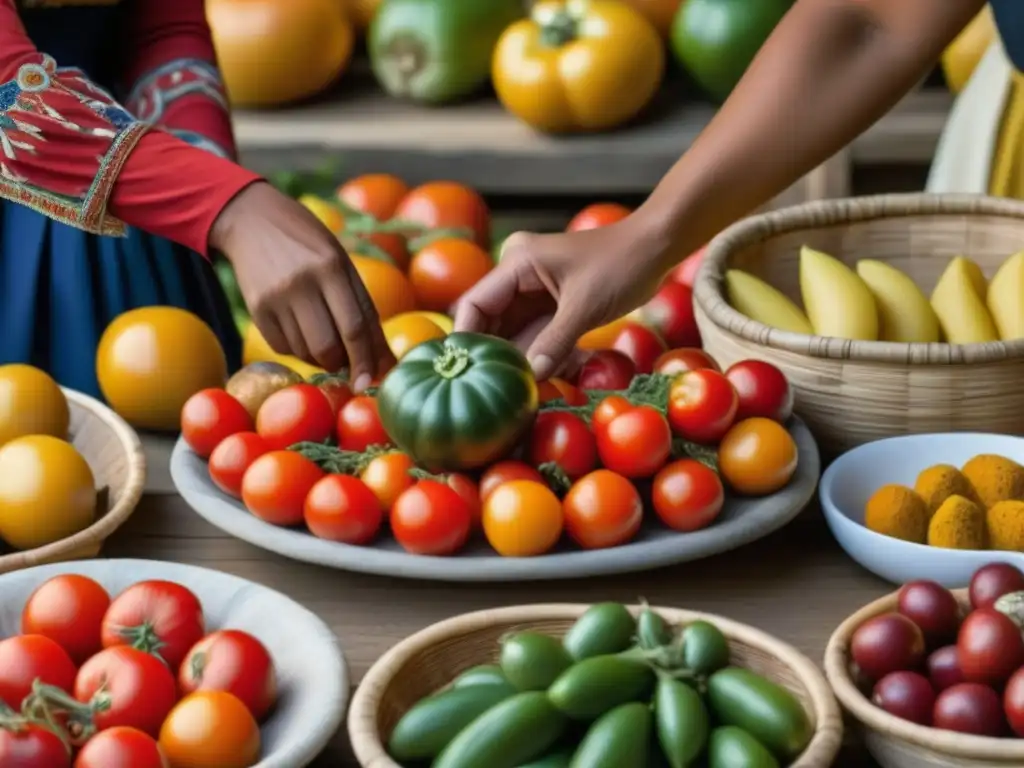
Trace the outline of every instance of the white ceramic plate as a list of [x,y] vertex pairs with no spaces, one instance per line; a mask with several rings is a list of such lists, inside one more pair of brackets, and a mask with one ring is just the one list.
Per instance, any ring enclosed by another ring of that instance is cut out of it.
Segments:
[[282,528],[266,523],[247,512],[241,503],[223,494],[210,480],[206,462],[198,457],[180,440],[171,459],[171,473],[180,494],[207,521],[238,538],[293,559],[347,570],[391,576],[448,581],[519,581],[575,578],[638,571],[694,560],[731,550],[765,536],[791,521],[811,500],[820,472],[820,459],[814,439],[802,421],[794,418],[788,426],[798,445],[799,461],[796,473],[788,486],[772,496],[755,499],[729,498],[718,520],[711,526],[695,533],[677,533],[666,528],[649,515],[635,541],[615,548],[585,551],[564,548],[543,556],[527,558],[499,557],[484,541],[477,541],[456,557],[436,557],[407,554],[387,535],[376,545],[363,547],[336,543],[314,537],[304,529]]
[[46,565],[0,576],[0,638],[18,634],[22,607],[35,588],[55,575],[72,572],[93,578],[114,595],[140,580],[155,579],[175,581],[192,590],[202,602],[208,631],[227,628],[243,630],[258,638],[270,652],[278,675],[279,701],[274,711],[261,728],[262,758],[253,768],[300,768],[314,761],[340,727],[351,687],[342,651],[333,633],[317,616],[284,595],[253,582],[212,570],[180,564],[145,560],[111,559]]
[[864,444],[842,455],[831,464],[822,476],[819,492],[823,512],[835,538],[849,555],[867,569],[889,581],[898,584],[917,579],[930,579],[951,588],[967,586],[974,571],[990,562],[1005,561],[1024,568],[1024,554],[1008,552],[952,550],[911,543],[873,532],[864,526],[864,507],[871,495],[881,486],[892,483],[913,487],[919,472],[932,465],[943,463],[959,467],[978,454],[993,453],[1024,463],[1024,438],[1004,435],[976,433],[937,433],[895,437]]

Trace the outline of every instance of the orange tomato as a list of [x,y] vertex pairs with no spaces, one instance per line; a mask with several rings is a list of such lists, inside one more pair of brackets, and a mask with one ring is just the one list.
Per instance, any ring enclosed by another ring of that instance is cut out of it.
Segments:
[[351,259],[373,302],[382,321],[398,314],[416,309],[416,300],[413,288],[406,276],[394,265],[381,260],[354,254]]
[[198,691],[183,698],[168,715],[160,730],[159,743],[166,755],[170,768],[249,768],[260,759],[260,730],[248,708],[234,695],[220,691]]
[[409,472],[414,466],[412,459],[404,453],[396,451],[378,456],[371,460],[361,472],[360,478],[378,499],[382,509],[388,512],[402,493],[414,484],[414,479]]
[[632,324],[628,317],[623,317],[592,330],[582,336],[576,344],[580,349],[591,351],[610,349],[622,330]]
[[387,174],[367,174],[350,180],[339,187],[337,191],[337,198],[353,209],[368,214],[381,221],[391,219],[401,201],[409,192],[408,186],[400,178]]
[[733,426],[721,440],[718,451],[719,468],[722,476],[733,490],[743,495],[758,496],[768,495],[780,489],[788,483],[796,469],[798,460],[797,447],[792,437],[784,427],[770,419],[757,417],[744,420]]
[[22,436],[44,434],[63,439],[67,437],[69,425],[69,407],[65,396],[57,383],[45,372],[31,366],[22,364],[7,364],[0,367],[0,445]]
[[599,469],[588,474],[576,481],[565,496],[563,503],[566,529],[570,537],[585,549],[593,549],[617,546],[630,541],[640,528],[643,516],[643,505],[639,494],[632,482],[620,474],[604,469]]
[[683,0],[625,0],[627,4],[631,6],[647,18],[662,36],[667,39],[670,34],[673,21],[677,12],[682,4]]
[[539,403],[545,403],[561,398],[568,406],[579,406],[586,405],[588,401],[587,395],[577,387],[563,379],[553,378],[537,383]]
[[400,359],[414,347],[423,342],[430,340],[444,338],[447,334],[434,322],[426,316],[413,312],[394,316],[383,322],[382,327],[389,346],[396,359]]
[[447,238],[432,242],[414,255],[409,266],[409,279],[414,289],[418,306],[424,309],[442,312],[448,309],[468,290],[487,274],[493,267],[493,261],[487,252],[471,241],[453,238]]
[[398,206],[393,218],[416,223],[432,229],[443,228],[465,228],[469,230],[474,241],[487,252],[490,247],[490,213],[487,204],[477,192],[461,184],[447,181],[435,181],[420,186],[410,191]]
[[549,551],[557,542],[562,532],[564,519],[561,503],[555,494],[544,484],[529,480],[511,480],[498,486],[489,494],[484,502],[482,515],[483,529],[488,542],[500,555],[508,557],[521,557],[541,555]]

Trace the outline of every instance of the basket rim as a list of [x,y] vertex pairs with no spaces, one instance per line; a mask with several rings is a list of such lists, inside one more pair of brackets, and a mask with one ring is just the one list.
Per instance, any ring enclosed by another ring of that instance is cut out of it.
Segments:
[[[427,648],[449,642],[465,634],[499,624],[565,619],[574,620],[590,608],[592,604],[568,603],[522,605],[483,610],[462,614],[433,624],[409,636],[392,647],[371,666],[352,697],[347,720],[347,730],[357,760],[363,768],[401,768],[387,754],[378,732],[377,717],[383,692],[405,662]],[[791,764],[791,768],[814,768],[832,763],[839,751],[843,737],[843,723],[840,708],[824,675],[811,659],[791,645],[757,628],[715,614],[661,606],[651,606],[672,623],[688,624],[700,620],[711,621],[728,637],[767,652],[794,671],[808,691],[815,718],[815,732],[805,751]],[[643,605],[629,605],[635,615]]]
[[73,535],[40,547],[15,552],[0,556],[0,573],[31,567],[61,560],[87,546],[104,541],[130,517],[143,495],[146,475],[146,460],[139,437],[133,428],[110,408],[94,398],[72,389],[61,387],[70,407],[86,411],[105,425],[114,435],[122,450],[127,455],[128,468],[124,491],[107,512],[88,527]]
[[[855,685],[848,671],[848,649],[853,632],[869,618],[896,610],[898,602],[898,590],[866,605],[845,619],[830,637],[824,657],[825,674],[839,702],[864,727],[881,732],[921,749],[940,753],[944,756],[974,760],[1004,761],[1010,759],[1024,763],[1024,739],[1012,739],[980,736],[949,731],[910,722],[892,715],[871,703]],[[951,590],[962,605],[968,603],[968,589]]]
[[812,201],[751,216],[732,225],[714,237],[708,245],[694,285],[694,299],[712,324],[744,340],[806,357],[889,364],[900,360],[908,365],[940,365],[999,362],[1024,358],[1024,339],[966,344],[893,342],[853,340],[797,333],[774,328],[758,322],[734,309],[723,296],[724,272],[729,257],[738,250],[781,235],[800,231],[883,219],[949,215],[960,216],[982,215],[1024,220],[1024,202],[983,195],[911,193],[896,193]]

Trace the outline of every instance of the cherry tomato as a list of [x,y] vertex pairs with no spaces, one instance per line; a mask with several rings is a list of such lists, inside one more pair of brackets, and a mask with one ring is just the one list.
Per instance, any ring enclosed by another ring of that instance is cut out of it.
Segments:
[[55,732],[41,725],[30,723],[14,727],[0,726],[0,764],[6,768],[71,768],[71,754],[66,745]]
[[586,207],[576,214],[566,227],[566,232],[575,232],[595,229],[619,222],[631,214],[631,209],[616,203],[597,203]]
[[1003,701],[1003,706],[1006,717],[1013,732],[1019,737],[1024,737],[1024,667],[1017,669],[1010,678],[1004,690]]
[[652,373],[655,361],[666,351],[666,344],[656,332],[638,323],[629,323],[620,330],[612,344],[613,349],[626,355],[633,363],[637,373]]
[[596,407],[591,418],[591,426],[595,434],[606,429],[613,419],[632,409],[633,405],[627,398],[616,395],[611,395],[601,400]]
[[297,452],[283,450],[269,452],[256,459],[244,473],[241,490],[241,497],[245,506],[252,514],[268,523],[283,526],[301,525],[304,520],[304,506],[306,497],[310,490],[325,474],[318,465]]
[[388,174],[366,174],[352,179],[341,185],[336,192],[337,197],[342,203],[355,210],[372,216],[382,222],[392,218],[398,206],[409,191],[408,186],[398,177]]
[[678,531],[688,532],[699,530],[708,526],[717,518],[724,504],[724,489],[718,474],[702,463],[691,459],[681,459],[667,465],[658,472],[654,479],[652,489],[652,504],[657,515],[668,527]]
[[702,263],[707,246],[704,246],[683,260],[669,275],[669,280],[686,286],[692,289],[695,282],[696,276]]
[[410,262],[408,274],[414,290],[418,308],[430,311],[445,312],[456,303],[461,296],[483,278],[495,266],[491,255],[474,242],[457,238],[443,238],[429,243],[416,253]]
[[538,398],[540,403],[550,402],[554,400],[562,399],[568,406],[576,406],[585,405],[588,401],[588,397],[577,387],[562,379],[553,378],[538,383]]
[[798,457],[796,445],[791,435],[779,423],[766,419],[753,418],[740,422],[733,426],[721,441],[718,451],[719,467],[722,477],[735,492],[745,495],[758,496],[774,493],[788,483],[797,467]]
[[210,455],[208,463],[208,470],[212,481],[221,490],[234,498],[241,498],[243,476],[254,461],[270,450],[264,439],[254,432],[239,432],[228,437],[219,443]]
[[466,504],[470,512],[473,528],[479,528],[482,511],[482,502],[478,485],[470,476],[460,473],[450,473],[444,476],[444,481]]
[[544,478],[537,469],[523,462],[515,460],[506,460],[497,463],[488,468],[482,475],[479,485],[479,493],[481,501],[484,502],[496,488],[505,483],[514,480],[527,480],[543,484]]
[[921,628],[927,640],[933,645],[955,638],[960,622],[960,609],[956,599],[950,591],[933,581],[919,580],[904,584],[898,592],[898,612],[909,618]]
[[597,433],[597,449],[602,464],[608,469],[632,479],[650,477],[664,466],[671,452],[672,437],[668,422],[660,412],[650,406],[640,406],[627,411],[614,418]]
[[173,768],[248,768],[258,763],[261,747],[260,730],[251,713],[237,697],[222,691],[198,691],[183,698],[168,715],[159,732],[159,742]]
[[1024,573],[1016,567],[1008,563],[996,562],[984,566],[975,572],[971,579],[969,587],[969,597],[972,608],[976,609],[993,607],[996,601],[1005,594],[1024,590]]
[[0,641],[0,702],[19,712],[25,699],[31,692],[35,679],[70,693],[74,685],[76,670],[75,665],[68,653],[56,641],[41,635],[19,635]]
[[695,348],[679,348],[669,350],[658,357],[654,364],[654,372],[665,375],[672,376],[694,370],[708,369],[720,372],[720,368],[715,360],[703,350]]
[[965,682],[962,671],[959,665],[959,654],[956,645],[949,645],[937,649],[929,655],[926,664],[930,680],[935,691],[940,692],[954,685]]
[[90,738],[80,751],[74,763],[75,768],[168,768],[166,757],[155,738],[137,729],[128,727],[115,727],[103,731]]
[[877,681],[892,672],[917,668],[924,659],[925,649],[924,637],[919,627],[903,615],[893,612],[873,617],[857,628],[851,639],[850,651],[852,659],[863,673],[872,681]]
[[392,531],[397,542],[407,551],[414,554],[433,555],[450,555],[461,549],[467,540],[472,527],[472,512],[465,500],[447,484],[433,480],[421,480],[400,495],[391,509],[390,520]]
[[908,671],[896,671],[888,674],[875,684],[872,696],[873,703],[887,712],[901,719],[927,726],[931,724],[936,696],[929,680],[919,673]]
[[393,218],[422,225],[429,229],[463,228],[468,230],[472,240],[486,251],[490,249],[490,214],[487,204],[477,192],[465,186],[449,181],[436,181],[424,184],[411,190],[401,201],[395,211]]
[[88,660],[79,670],[74,686],[74,697],[84,704],[107,703],[106,707],[98,707],[93,721],[99,730],[121,726],[136,728],[151,736],[156,737],[165,718],[174,706],[177,699],[176,681],[170,669],[155,656],[128,646],[122,645],[107,648]]
[[555,462],[571,480],[583,476],[595,468],[597,461],[597,450],[593,433],[581,418],[571,413],[555,411],[544,411],[537,416],[531,433],[528,451],[529,461],[535,466]]
[[336,415],[345,404],[353,398],[353,393],[348,383],[340,377],[332,375],[322,375],[316,381],[316,385],[321,391],[327,399],[331,407],[333,413]]
[[936,728],[975,735],[997,737],[1005,732],[1005,720],[1002,704],[998,695],[992,688],[981,684],[968,682],[952,686],[938,695],[933,711],[932,726]]
[[497,553],[506,557],[528,557],[544,554],[554,547],[560,536],[564,525],[563,505],[547,485],[527,480],[513,480],[500,485],[489,495],[484,503],[482,515],[483,530],[487,540]]
[[238,432],[253,430],[253,420],[249,413],[239,401],[222,389],[209,388],[201,390],[189,398],[183,406],[181,416],[181,429],[182,437],[195,454],[206,459],[218,444],[227,437]]
[[75,574],[62,574],[46,581],[33,592],[24,606],[21,619],[21,633],[28,635],[43,635],[56,642],[66,651],[75,664],[80,664],[102,648],[101,629],[103,618],[111,602],[110,596],[102,586],[90,578]]
[[958,660],[965,679],[970,682],[998,685],[1006,681],[1015,670],[1024,664],[1024,638],[1019,627],[1007,616],[992,608],[982,608],[971,612],[964,620],[957,637]]
[[362,452],[371,446],[387,446],[392,443],[380,420],[376,398],[363,395],[352,398],[338,413],[337,428],[339,447],[343,450]]
[[115,597],[104,617],[102,627],[102,643],[105,648],[123,645],[130,645],[153,654],[164,661],[175,673],[190,648],[204,635],[205,626],[202,608],[199,600],[191,590],[177,583],[161,580],[149,580],[135,583]]
[[329,401],[320,388],[311,384],[295,384],[273,393],[266,399],[257,412],[256,431],[264,440],[271,450],[282,450],[301,442],[323,442],[333,435],[334,415]]
[[584,390],[622,390],[627,388],[632,381],[637,371],[636,366],[631,358],[622,352],[610,349],[594,351],[584,362],[577,377],[577,386]]
[[408,455],[398,451],[385,453],[370,460],[360,474],[360,478],[373,493],[384,511],[389,512],[399,495],[415,483],[410,471],[414,468],[414,463]]
[[725,373],[726,378],[731,382],[738,396],[738,420],[754,417],[762,417],[784,422],[792,415],[794,400],[793,392],[785,375],[775,365],[759,360],[743,360],[729,367]]
[[313,485],[306,497],[304,507],[304,518],[307,526],[314,535],[325,540],[355,545],[367,544],[375,538],[383,522],[384,512],[374,492],[358,478],[340,474],[328,474]]
[[180,669],[178,682],[181,692],[187,695],[199,690],[219,690],[233,694],[247,707],[257,721],[263,720],[275,703],[277,696],[277,680],[274,666],[269,653],[260,641],[248,633],[229,629],[214,632],[204,638],[191,649]]
[[701,346],[701,339],[694,312],[692,290],[683,284],[668,281],[658,291],[639,311],[643,324],[654,330],[669,348]]
[[669,390],[668,417],[674,433],[691,442],[709,445],[718,443],[733,425],[737,416],[739,402],[736,390],[724,375],[708,368],[684,373],[673,380]]
[[643,503],[633,483],[621,475],[603,468],[590,473],[575,482],[562,501],[566,533],[583,549],[594,549],[618,546],[632,540],[640,528],[643,516]]

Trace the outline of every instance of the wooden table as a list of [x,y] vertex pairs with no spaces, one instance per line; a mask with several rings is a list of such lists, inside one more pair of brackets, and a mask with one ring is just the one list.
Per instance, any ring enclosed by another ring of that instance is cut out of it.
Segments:
[[[768,538],[731,553],[695,563],[635,575],[539,584],[497,584],[465,585],[409,581],[352,574],[294,562],[232,538],[204,522],[177,496],[147,497],[126,525],[108,543],[104,555],[170,560],[213,568],[259,582],[289,595],[325,619],[341,640],[353,680],[358,682],[373,662],[397,641],[430,624],[463,612],[490,607],[537,602],[618,600],[631,603],[644,596],[652,605],[669,605],[718,613],[759,627],[795,645],[819,664],[829,635],[842,619],[864,604],[892,589],[848,559],[831,537],[816,506],[809,507],[794,523]],[[313,768],[354,768],[356,764],[343,731]],[[871,768],[875,765],[849,733],[848,744],[836,766],[843,768]]]

